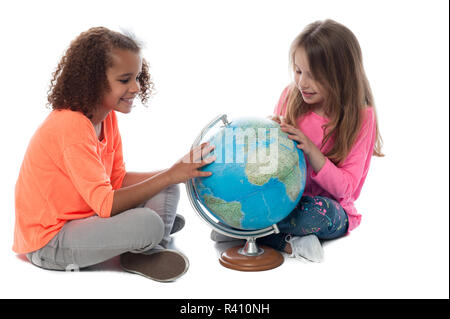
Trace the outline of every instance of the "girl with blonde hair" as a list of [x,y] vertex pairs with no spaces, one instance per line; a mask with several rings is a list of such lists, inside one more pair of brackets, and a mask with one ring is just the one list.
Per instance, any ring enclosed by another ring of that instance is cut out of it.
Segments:
[[[278,223],[280,233],[259,239],[258,242],[265,244],[296,257],[301,257],[314,261],[320,261],[324,258],[320,240],[334,239],[346,235],[360,224],[362,218],[353,204],[358,198],[367,175],[372,155],[383,156],[381,152],[381,138],[379,133],[374,101],[369,83],[364,70],[360,46],[354,34],[346,27],[332,20],[310,23],[293,41],[290,50],[290,61],[294,75],[294,81],[284,89],[271,118],[281,124],[281,130],[298,143],[297,147],[303,150],[307,164],[307,176],[303,196],[297,206],[285,219]],[[211,239],[219,241],[224,239],[213,233]]]

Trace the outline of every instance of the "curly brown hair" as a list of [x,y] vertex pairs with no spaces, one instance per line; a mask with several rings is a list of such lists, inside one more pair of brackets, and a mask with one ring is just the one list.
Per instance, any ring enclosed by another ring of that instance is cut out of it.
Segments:
[[[74,111],[79,111],[89,118],[92,118],[93,113],[98,105],[101,104],[105,93],[110,91],[110,87],[106,75],[106,70],[113,65],[111,53],[113,49],[123,49],[130,50],[135,53],[140,53],[141,45],[131,36],[112,31],[104,27],[94,27],[80,34],[71,44],[57,66],[56,71],[52,74],[52,78],[48,92],[48,105],[51,105],[53,109],[70,109]],[[143,58],[142,65],[142,69],[138,79],[140,86],[139,96],[143,104],[145,104],[154,90],[154,86],[149,73],[149,65]]]

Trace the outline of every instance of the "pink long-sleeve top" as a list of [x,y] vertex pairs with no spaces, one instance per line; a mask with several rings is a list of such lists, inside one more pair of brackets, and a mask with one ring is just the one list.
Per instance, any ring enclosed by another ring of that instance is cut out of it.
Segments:
[[[337,166],[327,158],[325,164],[318,173],[314,172],[307,159],[306,161],[307,173],[306,183],[303,196],[322,196],[334,199],[340,204],[348,215],[349,223],[348,233],[355,228],[361,223],[361,216],[355,208],[354,203],[359,196],[368,172],[376,138],[376,127],[374,111],[372,107],[367,107],[366,115],[357,138],[347,157],[341,164]],[[297,119],[297,126],[325,155],[331,148],[333,142],[331,138],[322,148],[322,141],[324,137],[324,131],[323,126],[328,123],[328,119],[313,112],[307,114]],[[274,112],[277,115],[285,116],[289,86],[283,90],[283,91]]]

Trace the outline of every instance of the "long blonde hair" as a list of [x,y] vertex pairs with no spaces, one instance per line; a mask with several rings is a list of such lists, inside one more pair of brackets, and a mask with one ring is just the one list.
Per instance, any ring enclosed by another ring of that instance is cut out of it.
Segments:
[[[326,94],[324,106],[330,122],[324,127],[325,135],[322,143],[323,147],[331,138],[334,142],[332,148],[325,154],[331,161],[337,165],[343,161],[350,151],[357,137],[364,119],[366,107],[373,106],[376,124],[376,140],[373,152],[373,156],[384,156],[381,152],[382,140],[379,132],[372,92],[363,67],[361,50],[355,35],[346,27],[330,19],[323,21],[317,21],[308,25],[293,41],[290,50],[290,61],[292,69],[294,65],[294,56],[297,49],[303,48],[306,52],[312,74],[325,90]],[[292,125],[296,125],[298,117],[306,114],[311,111],[313,106],[305,103],[297,86],[293,84],[289,91],[285,116],[288,123]]]

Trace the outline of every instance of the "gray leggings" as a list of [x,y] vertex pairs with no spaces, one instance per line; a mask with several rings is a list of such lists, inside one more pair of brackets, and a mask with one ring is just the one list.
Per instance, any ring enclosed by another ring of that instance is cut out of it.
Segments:
[[54,238],[45,246],[36,251],[27,254],[27,258],[35,265],[45,269],[60,270],[76,270],[99,263],[129,251],[139,253],[147,252],[159,244],[165,246],[171,241],[169,235],[172,228],[180,195],[179,185],[172,185],[167,188],[138,207],[128,210],[109,218],[101,218],[96,215],[86,218],[68,221]]

